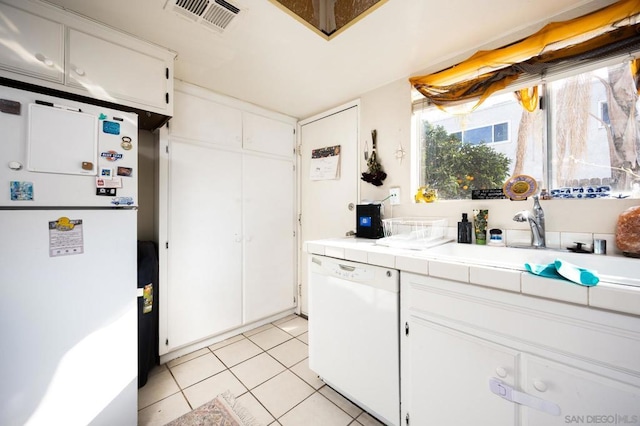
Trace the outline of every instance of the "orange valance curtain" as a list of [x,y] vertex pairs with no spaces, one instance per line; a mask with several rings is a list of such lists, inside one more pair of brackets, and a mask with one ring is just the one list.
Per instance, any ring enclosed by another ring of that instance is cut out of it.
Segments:
[[[441,107],[478,99],[476,107],[494,92],[503,89],[523,75],[541,75],[550,67],[554,65],[606,57],[613,54],[640,47],[640,0],[623,0],[587,15],[563,22],[550,23],[534,34],[516,43],[492,51],[479,51],[466,60],[452,67],[432,74],[410,78],[410,83],[434,105]],[[640,63],[636,63],[636,70],[640,70]],[[635,72],[634,77],[640,74]],[[635,79],[640,83],[640,78]]]
[[531,88],[525,88],[515,92],[516,97],[521,105],[529,112],[533,112],[537,109],[538,105],[539,96],[538,95],[538,86],[535,86]]

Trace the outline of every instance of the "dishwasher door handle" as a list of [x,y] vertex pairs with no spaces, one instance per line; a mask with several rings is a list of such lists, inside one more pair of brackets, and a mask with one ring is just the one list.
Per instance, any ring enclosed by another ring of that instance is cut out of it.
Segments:
[[341,268],[339,269],[346,271],[351,272],[355,271],[356,267],[352,266],[342,265],[344,264],[339,264],[337,265]]

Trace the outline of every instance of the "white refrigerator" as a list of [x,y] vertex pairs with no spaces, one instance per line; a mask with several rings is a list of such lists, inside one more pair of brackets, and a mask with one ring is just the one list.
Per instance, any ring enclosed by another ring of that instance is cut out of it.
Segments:
[[135,425],[137,421],[137,171],[138,116],[134,114],[11,88],[0,85],[0,364],[0,425]]

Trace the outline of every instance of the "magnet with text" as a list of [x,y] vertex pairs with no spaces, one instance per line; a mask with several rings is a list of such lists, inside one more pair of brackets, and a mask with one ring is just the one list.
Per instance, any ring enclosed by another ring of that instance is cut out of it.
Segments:
[[133,146],[131,137],[125,136],[123,136],[122,139],[121,147],[125,150],[131,150]]
[[117,176],[130,177],[132,176],[133,169],[129,167],[117,167]]
[[99,155],[108,161],[112,161],[113,162],[123,158],[123,154],[113,150],[109,150],[111,151],[103,152]]
[[116,196],[117,194],[117,189],[115,188],[111,188],[99,187],[101,188],[96,188],[96,195],[101,196]]
[[97,176],[96,181],[96,188],[122,188],[122,178],[120,177],[116,177],[109,179],[102,178]]

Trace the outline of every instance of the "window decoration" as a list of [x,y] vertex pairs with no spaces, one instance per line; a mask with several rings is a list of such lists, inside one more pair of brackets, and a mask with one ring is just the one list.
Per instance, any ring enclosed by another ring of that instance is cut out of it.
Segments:
[[[491,94],[503,89],[523,76],[540,75],[544,74],[548,68],[561,64],[579,63],[586,59],[601,59],[640,44],[640,25],[638,21],[640,13],[640,2],[636,0],[623,0],[594,12],[572,20],[548,24],[536,33],[518,42],[495,50],[479,51],[468,59],[450,68],[432,74],[410,78],[411,85],[433,104],[441,108],[463,102],[477,101],[475,108],[486,100]],[[640,79],[638,75],[640,65],[635,59],[632,63],[632,72],[638,88]]]

